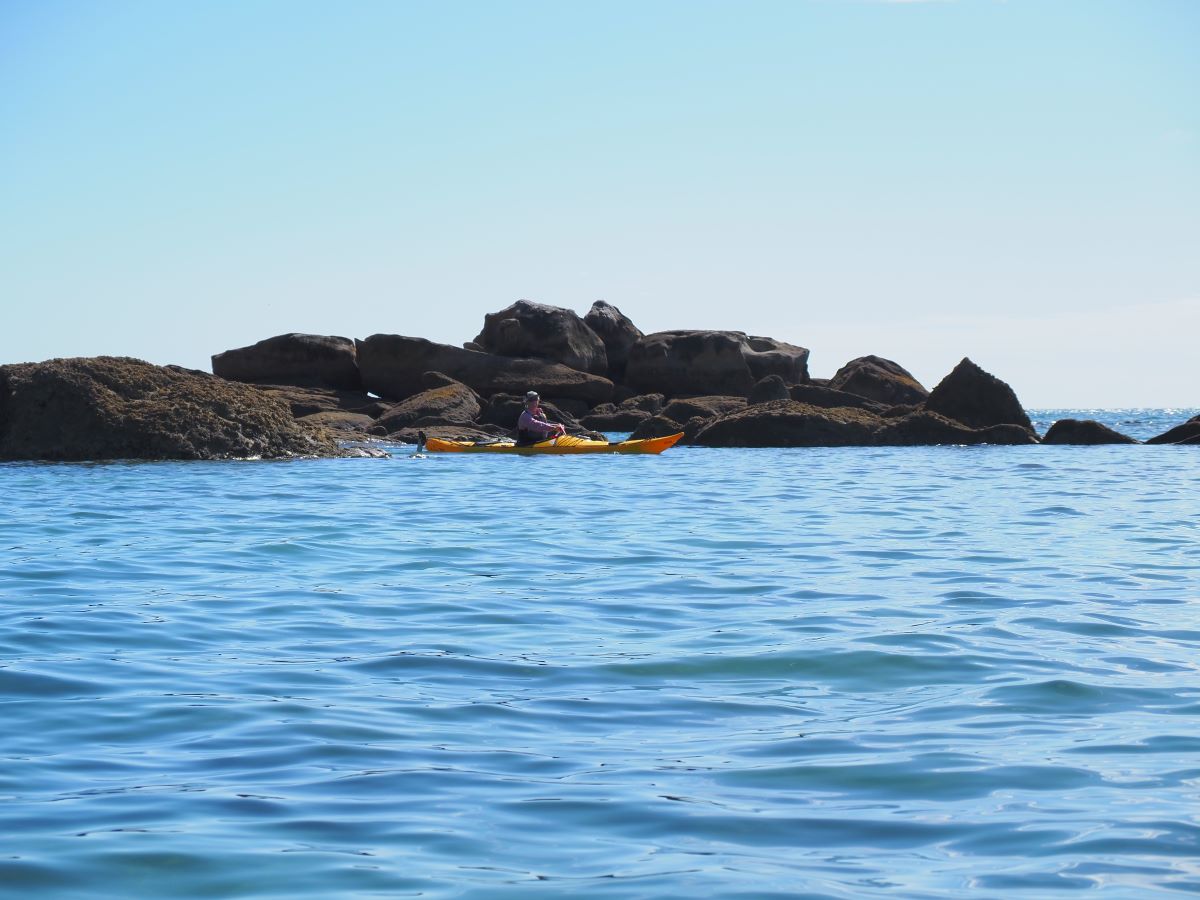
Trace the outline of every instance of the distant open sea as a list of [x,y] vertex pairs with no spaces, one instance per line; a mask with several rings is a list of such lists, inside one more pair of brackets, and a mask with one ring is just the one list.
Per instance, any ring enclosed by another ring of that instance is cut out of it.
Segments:
[[[17,898],[648,897],[1144,897],[1200,894],[1200,446],[961,447],[721,450],[678,447],[659,457],[427,456],[395,444],[388,460],[0,465],[0,896]],[[1035,410],[1039,433],[1058,417],[1096,418],[1139,439],[1160,433],[1198,410]]]

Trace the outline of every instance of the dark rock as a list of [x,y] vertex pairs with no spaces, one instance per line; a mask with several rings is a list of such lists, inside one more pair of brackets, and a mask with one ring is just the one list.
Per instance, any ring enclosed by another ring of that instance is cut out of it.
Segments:
[[377,420],[376,424],[383,427],[389,434],[418,424],[465,425],[474,424],[481,414],[481,401],[477,394],[464,384],[452,382],[446,385],[433,388],[412,396],[393,406]]
[[846,408],[819,408],[788,399],[750,406],[711,421],[696,436],[693,442],[699,446],[720,447],[793,447],[870,445],[874,443],[873,434],[880,424],[879,417],[865,411]]
[[1200,442],[1200,416],[1197,416],[1180,425],[1176,426],[1161,434],[1147,439],[1144,443],[1153,445],[1168,444],[1191,444]]
[[1093,445],[1116,444],[1134,444],[1139,442],[1134,439],[1118,432],[1095,420],[1079,420],[1070,418],[1056,421],[1052,424],[1042,439],[1042,444],[1061,445]]
[[676,421],[660,414],[650,417],[639,424],[630,435],[630,439],[639,439],[668,436],[685,431],[683,425]]
[[600,338],[573,310],[520,300],[503,310],[486,315],[483,330],[473,341],[488,352],[506,357],[532,357],[562,364],[576,370],[602,376],[609,372],[605,345]]
[[965,358],[933,390],[925,402],[926,409],[974,428],[980,428],[1000,424],[1014,424],[1032,430],[1032,425],[1011,387],[1004,382],[983,370],[969,359]]
[[861,396],[814,383],[794,385],[789,388],[790,398],[799,402],[822,408],[831,408],[842,407],[865,410],[883,415],[886,409],[884,405]]
[[632,409],[622,409],[604,413],[593,412],[583,417],[580,421],[583,427],[601,432],[632,432],[643,422],[651,417],[651,413],[642,410]]
[[746,400],[740,397],[724,396],[703,396],[673,400],[662,409],[660,414],[674,421],[682,423],[693,417],[713,418],[742,409],[746,406]]
[[295,422],[288,406],[252,386],[175,368],[165,368],[130,358],[95,357],[0,366],[0,460],[194,459],[269,458],[341,454],[329,433]]
[[781,400],[752,405],[707,422],[690,442],[701,446],[728,447],[903,446],[908,445],[963,444],[1036,444],[1036,437],[1028,430],[1012,425],[993,426],[985,429],[972,429],[933,413],[920,411],[900,420],[889,420],[869,411],[847,407],[820,407],[791,400]]
[[788,384],[807,381],[807,350],[767,338],[749,337],[741,332],[719,331],[669,331],[646,335],[630,348],[625,378],[630,389],[646,393],[657,392],[669,397],[697,395],[716,395],[747,396],[756,381],[768,375],[777,374]]
[[779,375],[770,375],[756,382],[750,393],[748,400],[748,404],[756,404],[778,400],[791,399],[789,387]]
[[809,350],[768,337],[758,336],[747,336],[746,341],[749,348],[744,354],[752,378],[756,381],[776,374],[788,385],[804,383],[809,380],[807,364]]
[[536,359],[518,359],[473,351],[411,337],[377,334],[357,342],[358,361],[365,389],[384,398],[403,399],[421,391],[423,373],[434,371],[443,373],[465,384],[485,397],[500,393],[523,395],[528,390],[536,390],[544,396],[578,399],[593,404],[610,400],[614,386],[607,379],[575,370],[559,364]]
[[881,446],[976,445],[988,444],[997,445],[1027,445],[1039,443],[1036,436],[1031,430],[1018,425],[1004,424],[975,429],[927,410],[920,410],[898,419],[885,419],[875,433],[875,443]]
[[869,355],[850,361],[835,373],[829,384],[830,388],[860,396],[880,403],[892,405],[922,403],[930,394],[911,374],[897,363],[877,356]]
[[605,348],[608,366],[607,377],[616,382],[623,381],[630,350],[644,334],[618,308],[602,300],[594,302],[583,321],[601,340]]
[[443,373],[434,371],[430,371],[422,374],[420,378],[420,382],[422,389],[427,390],[442,387],[460,384],[462,383]]
[[357,367],[355,342],[348,338],[291,333],[266,339],[251,346],[225,351],[211,357],[213,372],[220,377],[243,382],[328,387],[344,390],[360,390],[363,384]]

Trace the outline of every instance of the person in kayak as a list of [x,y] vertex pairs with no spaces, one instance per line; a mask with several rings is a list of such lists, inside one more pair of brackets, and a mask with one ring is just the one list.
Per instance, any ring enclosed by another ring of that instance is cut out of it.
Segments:
[[517,426],[517,445],[524,445],[532,444],[552,436],[556,437],[566,435],[566,429],[562,424],[549,422],[544,411],[540,408],[540,398],[538,393],[530,390],[525,396],[525,407],[520,415]]

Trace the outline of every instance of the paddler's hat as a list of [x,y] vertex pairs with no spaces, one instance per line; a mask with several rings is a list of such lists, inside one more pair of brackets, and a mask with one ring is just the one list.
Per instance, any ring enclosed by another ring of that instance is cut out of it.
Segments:
[[525,398],[525,402],[527,403],[530,401],[535,401],[540,399],[538,392],[530,390],[526,393]]

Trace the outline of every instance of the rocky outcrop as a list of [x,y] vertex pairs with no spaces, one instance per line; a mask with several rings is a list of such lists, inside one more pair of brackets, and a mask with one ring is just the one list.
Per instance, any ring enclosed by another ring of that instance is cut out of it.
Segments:
[[376,334],[357,342],[358,363],[366,390],[385,398],[402,399],[422,391],[422,374],[432,371],[441,372],[466,385],[484,397],[499,393],[522,395],[528,390],[536,390],[544,396],[581,400],[589,404],[609,401],[614,387],[609,380],[558,364],[536,359],[519,359],[484,353],[432,342],[425,339],[395,335]]
[[1200,444],[1200,416],[1196,416],[1186,422],[1152,438],[1147,439],[1144,443],[1153,445],[1170,444],[1187,445]]
[[413,426],[448,425],[467,425],[475,423],[481,412],[481,401],[477,394],[467,386],[456,382],[428,389],[412,396],[393,406],[374,422],[389,434]]
[[1033,444],[1037,438],[1027,429],[1013,425],[1001,425],[975,430],[924,409],[899,419],[888,419],[866,410],[843,407],[818,407],[788,399],[747,406],[745,409],[710,420],[700,429],[691,442],[701,446],[720,447],[780,447],[895,446],[959,444]]
[[744,356],[753,380],[757,381],[772,375],[777,375],[788,385],[804,383],[809,379],[807,364],[809,353],[808,349],[763,336],[744,336],[748,349],[744,351]]
[[879,417],[865,411],[846,408],[821,408],[788,400],[748,406],[743,410],[711,420],[694,438],[695,445],[711,447],[801,447],[870,445],[874,443],[874,432],[882,425]]
[[930,394],[911,374],[897,363],[878,356],[869,355],[852,360],[840,368],[830,381],[828,387],[888,405],[921,404]]
[[742,332],[722,331],[667,331],[644,336],[631,347],[624,380],[632,390],[645,393],[658,392],[670,397],[697,395],[730,395],[746,398],[756,381],[771,374],[779,375],[787,384],[806,382],[808,350],[766,338],[748,336]]
[[583,321],[601,340],[605,349],[608,365],[607,377],[615,382],[623,382],[630,349],[644,334],[618,308],[603,301],[595,301]]
[[533,302],[522,299],[501,311],[486,315],[483,330],[473,341],[487,352],[506,357],[532,357],[559,363],[576,370],[606,377],[609,370],[606,348],[600,337],[572,310]]
[[251,386],[176,367],[161,367],[130,358],[94,357],[0,366],[0,460],[194,459],[275,458],[316,455],[340,455],[336,445],[325,432],[296,423],[286,404]]
[[1068,418],[1056,421],[1050,427],[1042,439],[1042,444],[1065,445],[1087,445],[1134,444],[1139,442],[1094,420],[1080,420]]
[[617,406],[617,410],[639,410],[655,415],[662,411],[666,403],[666,399],[661,393],[653,393],[630,397],[623,400]]
[[342,390],[360,390],[362,383],[357,366],[355,341],[344,337],[291,333],[266,339],[253,345],[219,353],[211,357],[213,373],[222,378],[241,382],[326,387]]
[[926,410],[937,413],[973,428],[981,428],[1001,424],[1013,424],[1032,430],[1031,422],[1010,386],[982,369],[968,358],[964,358],[931,392],[924,405]]
[[978,428],[972,428],[928,410],[918,410],[910,414],[896,419],[884,419],[874,436],[874,444],[881,446],[979,445],[1029,445],[1039,443],[1032,430],[1018,425],[1002,424]]

